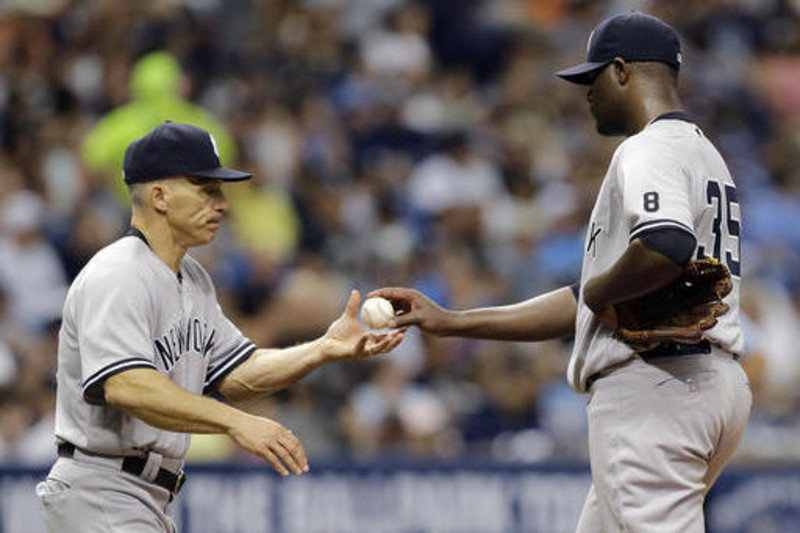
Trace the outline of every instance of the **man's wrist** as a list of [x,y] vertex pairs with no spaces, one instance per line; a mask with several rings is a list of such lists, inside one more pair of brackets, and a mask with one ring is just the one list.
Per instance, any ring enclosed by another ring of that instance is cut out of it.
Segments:
[[305,346],[305,355],[311,365],[315,367],[327,362],[342,358],[343,354],[339,353],[336,349],[336,341],[328,337],[327,333],[319,338],[309,342]]
[[437,329],[432,332],[442,337],[459,336],[468,333],[476,328],[482,327],[481,321],[477,314],[473,311],[468,310],[464,311],[456,311],[448,309],[441,309],[441,314],[437,321]]
[[225,434],[230,435],[244,422],[246,416],[248,416],[245,412],[234,408],[230,408],[235,412],[227,413],[223,420],[220,421],[223,426]]

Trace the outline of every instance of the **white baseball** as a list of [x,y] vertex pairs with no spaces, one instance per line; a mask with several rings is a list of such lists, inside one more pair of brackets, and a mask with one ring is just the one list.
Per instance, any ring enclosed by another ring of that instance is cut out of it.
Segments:
[[387,327],[388,320],[394,317],[394,310],[392,305],[387,299],[380,297],[368,298],[363,304],[360,313],[361,320],[369,329],[381,329]]

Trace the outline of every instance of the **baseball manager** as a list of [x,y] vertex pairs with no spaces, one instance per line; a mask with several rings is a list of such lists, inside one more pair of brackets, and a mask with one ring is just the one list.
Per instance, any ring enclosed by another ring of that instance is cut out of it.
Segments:
[[124,236],[97,253],[77,276],[66,297],[58,351],[58,384],[55,433],[59,457],[45,480],[37,486],[50,533],[175,532],[166,508],[185,480],[182,468],[191,433],[226,434],[242,448],[266,460],[282,475],[309,471],[304,449],[295,435],[275,421],[239,410],[216,398],[234,401],[267,394],[292,384],[318,366],[329,361],[364,357],[392,350],[403,338],[402,330],[382,335],[368,334],[355,319],[361,296],[353,290],[343,314],[315,341],[285,349],[259,349],[221,312],[210,276],[187,252],[189,248],[211,243],[228,207],[221,184],[249,179],[251,174],[221,167],[215,141],[207,131],[187,124],[165,122],[127,148],[124,159],[124,180],[132,194],[132,226]]

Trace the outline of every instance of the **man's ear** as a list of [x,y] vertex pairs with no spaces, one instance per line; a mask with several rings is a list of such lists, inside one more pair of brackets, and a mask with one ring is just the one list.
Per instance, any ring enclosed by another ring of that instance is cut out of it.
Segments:
[[159,213],[166,213],[168,202],[170,194],[169,187],[162,181],[155,181],[151,186],[148,195],[154,210]]
[[621,57],[616,57],[612,63],[612,67],[618,83],[622,86],[626,85],[630,80],[632,68],[633,68],[631,64],[625,61]]

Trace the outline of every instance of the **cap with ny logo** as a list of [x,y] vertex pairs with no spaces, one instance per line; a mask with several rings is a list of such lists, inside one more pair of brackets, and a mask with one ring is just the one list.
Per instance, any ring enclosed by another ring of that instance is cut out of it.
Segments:
[[587,85],[591,84],[596,74],[617,57],[627,61],[650,61],[666,63],[678,71],[681,61],[680,41],[676,31],[672,27],[656,17],[636,11],[626,13],[610,17],[598,24],[590,35],[587,48],[587,60],[582,64],[557,72],[557,76],[574,83]]
[[222,167],[214,138],[208,131],[189,124],[166,121],[145,136],[132,142],[126,150],[123,165],[123,177],[126,184],[142,183],[167,177],[180,175],[229,181],[238,181],[252,178],[251,174]]

